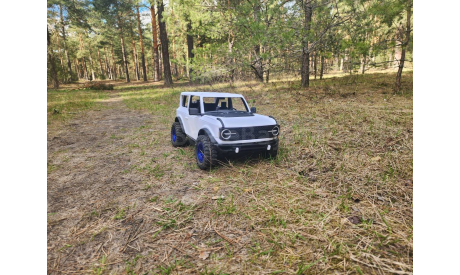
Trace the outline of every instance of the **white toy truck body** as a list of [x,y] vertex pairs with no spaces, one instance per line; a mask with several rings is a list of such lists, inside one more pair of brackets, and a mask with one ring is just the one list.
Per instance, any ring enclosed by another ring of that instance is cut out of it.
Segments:
[[278,136],[281,128],[273,117],[256,114],[256,107],[250,108],[242,95],[238,94],[210,92],[182,92],[180,98],[180,104],[176,111],[176,118],[171,130],[171,141],[174,146],[185,146],[191,139],[195,144],[195,152],[198,166],[202,169],[206,169],[217,164],[217,156],[227,153],[238,153],[242,151],[263,151],[271,157],[276,157],[278,146]]

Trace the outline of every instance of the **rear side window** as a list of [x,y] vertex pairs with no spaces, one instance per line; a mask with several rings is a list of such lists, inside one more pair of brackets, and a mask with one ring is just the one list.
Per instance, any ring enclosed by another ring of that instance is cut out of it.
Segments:
[[188,105],[188,101],[189,97],[188,95],[184,95],[182,99],[182,105],[183,107],[187,107]]

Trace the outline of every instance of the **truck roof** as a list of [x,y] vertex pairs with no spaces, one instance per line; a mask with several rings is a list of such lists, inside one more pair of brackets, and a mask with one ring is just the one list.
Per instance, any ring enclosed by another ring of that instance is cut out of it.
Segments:
[[181,95],[193,95],[203,97],[244,97],[240,94],[227,93],[213,92],[182,92]]

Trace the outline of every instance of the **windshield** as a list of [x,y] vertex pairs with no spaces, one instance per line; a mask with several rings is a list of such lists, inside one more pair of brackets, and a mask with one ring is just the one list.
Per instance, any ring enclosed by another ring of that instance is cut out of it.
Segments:
[[243,98],[241,97],[203,97],[204,114],[214,116],[228,117],[249,116],[254,116],[248,109]]
[[209,115],[218,114],[216,113],[223,114],[242,114],[244,113],[248,115],[249,111],[242,97],[203,97],[204,113]]

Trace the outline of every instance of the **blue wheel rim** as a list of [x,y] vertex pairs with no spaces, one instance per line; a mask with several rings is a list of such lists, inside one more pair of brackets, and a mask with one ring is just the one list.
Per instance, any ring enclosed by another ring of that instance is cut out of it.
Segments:
[[203,145],[200,141],[197,145],[196,154],[197,152],[197,157],[199,162],[202,163],[204,159],[204,155],[203,151],[204,151]]
[[176,134],[176,130],[174,127],[172,130],[172,141],[175,142],[176,142],[177,137]]

